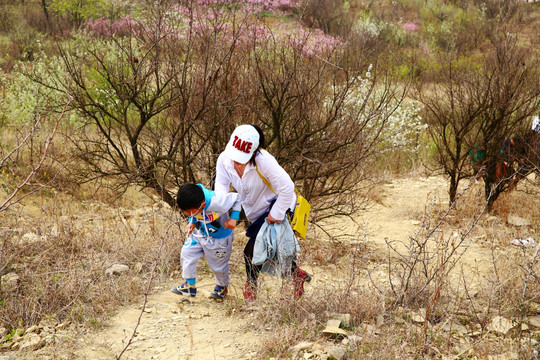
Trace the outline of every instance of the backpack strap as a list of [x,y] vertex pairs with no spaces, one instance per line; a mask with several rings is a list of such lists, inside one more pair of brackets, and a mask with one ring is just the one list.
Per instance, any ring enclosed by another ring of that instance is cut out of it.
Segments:
[[257,165],[256,167],[256,171],[262,180],[273,193],[277,196],[277,194],[266,178],[262,175],[258,169]]
[[[273,193],[277,196],[279,195],[274,191],[274,189],[273,188],[268,181],[260,172],[258,169],[257,165],[256,167],[256,170],[258,174],[262,180]],[[298,191],[295,186],[294,190],[296,195],[299,195]]]

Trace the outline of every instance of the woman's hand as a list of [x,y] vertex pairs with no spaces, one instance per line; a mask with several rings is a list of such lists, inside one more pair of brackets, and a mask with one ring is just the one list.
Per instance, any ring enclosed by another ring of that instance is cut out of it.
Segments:
[[268,215],[267,220],[268,224],[277,223],[277,224],[281,224],[281,220],[278,220],[274,218],[269,214]]
[[237,219],[227,219],[229,220],[225,221],[224,226],[229,229],[235,229],[235,228],[237,224]]
[[185,234],[188,235],[194,230],[195,226],[195,224],[193,223],[188,223],[186,226],[185,230]]

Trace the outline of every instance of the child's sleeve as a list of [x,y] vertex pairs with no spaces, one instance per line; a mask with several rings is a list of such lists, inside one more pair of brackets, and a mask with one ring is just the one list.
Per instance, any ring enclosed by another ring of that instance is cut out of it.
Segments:
[[240,199],[237,193],[220,193],[216,192],[214,196],[211,200],[210,204],[206,210],[212,211],[221,214],[227,213],[230,209],[231,211],[230,218],[238,220],[240,215],[241,205]]
[[188,223],[196,223],[199,221],[193,216],[189,216],[188,219]]

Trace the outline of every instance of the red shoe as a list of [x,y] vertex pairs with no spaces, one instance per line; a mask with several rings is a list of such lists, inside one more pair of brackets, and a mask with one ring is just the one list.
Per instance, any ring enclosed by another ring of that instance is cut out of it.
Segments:
[[257,298],[257,288],[256,284],[254,284],[248,281],[247,280],[245,284],[244,295],[244,299],[246,302],[250,302],[256,300]]
[[295,299],[299,298],[303,295],[304,291],[304,282],[310,282],[311,280],[311,275],[310,275],[306,272],[298,267],[297,267],[295,272],[293,274],[294,295]]

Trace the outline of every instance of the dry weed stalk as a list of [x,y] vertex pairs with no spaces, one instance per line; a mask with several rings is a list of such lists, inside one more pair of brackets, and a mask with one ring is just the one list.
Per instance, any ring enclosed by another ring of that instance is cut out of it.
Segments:
[[143,294],[143,300],[142,307],[131,335],[119,354],[116,356],[116,360],[120,360],[122,356],[129,347],[137,334],[137,330],[140,324],[143,315],[145,311],[148,300],[148,297],[152,289],[153,282],[154,278],[159,262],[165,242],[165,236],[169,234],[170,228],[176,224],[174,223],[170,223],[161,239],[159,247],[157,253],[157,257],[153,263],[152,268],[147,284],[146,288]]
[[536,278],[536,274],[534,274],[534,268],[538,263],[538,259],[540,255],[540,246],[537,246],[533,255],[528,263],[526,270],[526,275],[523,283],[523,287],[520,300],[519,307],[520,313],[519,311],[518,326],[518,337],[520,345],[518,349],[520,358],[522,358],[522,350],[521,341],[523,333],[521,325],[524,323],[524,318],[528,311],[528,306],[526,306],[526,300],[527,294],[529,287],[529,283],[532,277]]
[[[33,178],[43,165],[48,156],[49,148],[56,133],[59,125],[66,112],[67,107],[68,107],[72,100],[71,97],[64,106],[60,115],[56,120],[54,126],[45,142],[45,146],[39,163],[34,167],[32,169],[25,179],[17,185],[15,189],[0,205],[0,212],[7,210],[11,206],[21,201],[25,197],[45,187],[54,181],[58,173],[48,182],[40,185],[31,191],[15,199],[20,190],[28,186],[32,178]],[[32,128],[21,142],[14,147],[3,159],[0,159],[0,169],[5,166],[10,157],[15,153],[27,142],[34,136],[41,121],[41,117],[38,117]]]
[[[435,294],[439,293],[441,284],[468,248],[465,243],[468,236],[486,210],[488,205],[486,203],[474,217],[466,229],[460,233],[458,238],[453,237],[445,238],[441,228],[445,220],[455,208],[462,196],[471,188],[472,182],[459,194],[433,226],[429,226],[433,214],[427,214],[424,218],[421,225],[415,235],[409,239],[407,244],[398,240],[386,240],[388,251],[389,282],[390,288],[396,299],[395,303],[401,305],[409,304],[419,300],[420,295],[424,294],[432,284],[436,282]],[[406,250],[406,254],[399,250],[397,244],[402,244]],[[430,242],[436,242],[437,249],[430,249]],[[424,230],[426,235],[421,235]],[[434,238],[438,235],[438,241]]]

